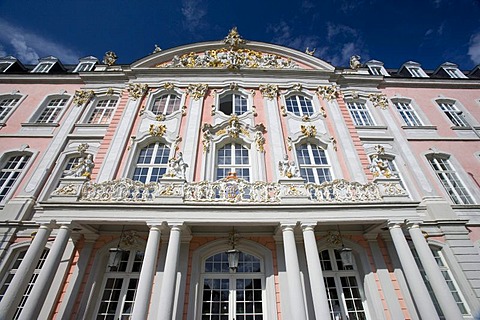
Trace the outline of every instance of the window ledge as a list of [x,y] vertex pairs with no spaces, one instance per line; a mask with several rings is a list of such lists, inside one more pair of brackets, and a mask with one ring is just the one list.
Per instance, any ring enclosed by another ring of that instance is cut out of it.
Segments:
[[74,127],[87,127],[91,128],[91,127],[108,128],[109,126],[109,124],[99,124],[83,123],[78,123],[74,125],[76,126]]
[[480,127],[476,126],[471,127],[469,126],[451,126],[450,128],[453,130],[480,130]]
[[383,130],[387,130],[388,128],[387,126],[383,126],[373,125],[371,126],[355,126],[356,129],[370,129]]
[[27,123],[21,123],[21,126],[24,127],[58,127],[59,125],[59,123],[36,123],[31,122]]
[[437,126],[431,125],[424,125],[420,126],[401,126],[402,129],[406,129],[421,130],[437,130]]

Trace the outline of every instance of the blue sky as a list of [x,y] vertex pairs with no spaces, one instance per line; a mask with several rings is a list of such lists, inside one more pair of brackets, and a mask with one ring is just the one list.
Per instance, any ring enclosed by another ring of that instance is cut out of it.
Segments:
[[244,39],[278,44],[304,51],[306,47],[317,48],[314,55],[337,66],[347,66],[349,57],[354,54],[360,55],[363,62],[373,59],[384,61],[386,68],[398,68],[405,62],[411,60],[419,62],[425,69],[434,69],[443,62],[448,61],[458,64],[462,70],[470,70],[480,62],[480,0],[407,0],[399,1],[377,0],[294,0],[258,1],[156,0],[0,0],[0,56],[13,55],[26,64],[35,64],[40,56],[55,55],[65,63],[77,63],[80,57],[92,55],[101,60],[106,51],[112,50],[119,56],[118,63],[130,63],[152,53],[155,43],[166,49],[189,43],[223,39],[231,27],[236,26]]

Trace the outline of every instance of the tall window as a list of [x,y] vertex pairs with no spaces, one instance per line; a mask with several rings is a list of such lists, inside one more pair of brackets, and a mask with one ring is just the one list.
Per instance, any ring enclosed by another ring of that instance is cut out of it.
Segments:
[[4,122],[8,115],[11,113],[18,103],[20,99],[19,97],[9,97],[5,98],[0,99],[0,122]]
[[411,104],[406,102],[395,102],[394,104],[397,110],[401,116],[407,126],[421,126],[422,124]]
[[59,117],[64,109],[68,100],[68,98],[54,98],[49,100],[41,112],[41,113],[38,117],[35,122],[38,123],[54,123],[58,121]]
[[261,261],[258,257],[240,251],[238,267],[236,270],[231,270],[229,266],[227,254],[223,252],[211,256],[206,259],[203,265],[202,272],[201,316],[201,320],[228,320],[232,319],[243,320],[263,320],[265,307],[264,304],[264,278],[263,269]]
[[375,124],[365,104],[360,102],[347,102],[347,106],[355,125],[358,126],[371,126],[375,125]]
[[[454,299],[455,300],[460,311],[464,315],[469,315],[470,313],[468,307],[462,294],[450,270],[440,249],[430,247],[430,248],[439,268]],[[412,251],[420,272],[425,283],[428,291],[431,297],[437,312],[441,319],[444,319],[444,315],[442,311],[439,303],[436,297],[423,267],[417,253],[415,249],[412,249]]]
[[130,319],[132,314],[140,271],[144,257],[144,252],[133,250],[121,250],[116,248],[111,250],[108,264],[103,283],[103,293],[99,303],[96,320]]
[[[37,264],[33,274],[22,297],[15,313],[13,319],[18,319],[25,305],[31,291],[34,285],[45,262],[46,258],[48,254],[48,249],[45,249],[42,254]],[[27,249],[17,252],[16,256],[9,267],[9,271],[5,275],[0,283],[0,300],[2,299],[18,269],[25,256]]]
[[286,106],[287,111],[291,112],[298,116],[309,116],[313,115],[314,111],[314,109],[312,103],[310,99],[304,96],[296,95],[292,96],[285,98]]
[[240,144],[236,143],[229,143],[219,149],[217,153],[217,157],[216,180],[221,179],[227,177],[230,172],[235,172],[238,178],[242,178],[249,182],[250,178],[250,171],[249,150],[245,147]]
[[324,150],[318,148],[316,145],[308,143],[298,146],[296,150],[297,158],[299,164],[300,170],[300,175],[308,182],[320,184],[321,183],[332,180],[330,169],[326,155]]
[[88,120],[88,123],[93,124],[108,124],[114,112],[117,101],[116,99],[102,99],[97,102]]
[[234,114],[237,115],[241,115],[247,112],[248,108],[247,99],[243,96],[237,93],[232,94],[228,94],[220,97],[220,103],[219,110],[225,114],[230,115]]
[[21,155],[17,155],[9,157],[3,165],[0,171],[0,202],[4,201],[5,198],[15,185],[16,182],[19,177],[27,164],[30,158],[30,154],[25,154]]
[[443,186],[453,202],[456,204],[473,204],[474,202],[468,191],[458,176],[457,172],[455,170],[448,159],[438,157],[430,156],[428,159],[429,162]]
[[359,319],[363,320],[367,319],[367,315],[364,303],[363,290],[361,286],[361,282],[355,264],[352,266],[344,266],[338,250],[332,249],[327,249],[320,252],[320,257],[330,312],[331,320],[340,319]]
[[161,178],[166,171],[168,164],[169,156],[170,152],[170,148],[162,143],[157,142],[150,144],[146,147],[140,150],[137,160],[132,179],[145,183],[150,182],[157,182],[159,178]]
[[166,94],[161,96],[154,99],[149,109],[151,112],[157,116],[160,115],[169,115],[176,111],[180,110],[180,104],[181,100],[179,96],[175,94]]
[[455,105],[454,103],[450,102],[438,102],[438,104],[441,109],[452,123],[453,125],[462,127],[466,127],[468,125],[467,124],[461,115],[462,113]]

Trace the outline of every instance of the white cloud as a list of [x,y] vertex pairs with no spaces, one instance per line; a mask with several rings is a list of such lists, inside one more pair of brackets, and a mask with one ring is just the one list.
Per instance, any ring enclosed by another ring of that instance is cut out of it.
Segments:
[[191,0],[182,0],[182,6],[181,11],[184,17],[183,26],[188,30],[192,32],[200,26],[202,25],[202,19],[207,13],[207,9],[206,11],[205,6],[201,1]]
[[2,57],[7,56],[7,55],[6,51],[5,51],[3,46],[0,44],[0,57]]
[[32,64],[39,62],[37,58],[50,55],[57,57],[64,63],[77,63],[80,55],[73,50],[47,39],[42,36],[13,25],[6,21],[0,18],[0,30],[3,30],[0,34],[0,41],[3,43],[4,47],[9,46],[11,47],[11,52],[8,52],[8,48],[4,48],[5,52],[16,57],[25,64],[33,63]]
[[476,64],[480,64],[480,32],[477,33],[471,36],[469,45],[468,56],[469,54],[471,60]]

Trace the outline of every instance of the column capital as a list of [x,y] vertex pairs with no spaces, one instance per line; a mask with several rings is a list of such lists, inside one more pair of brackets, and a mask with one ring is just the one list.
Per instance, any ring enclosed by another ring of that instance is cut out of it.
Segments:
[[297,225],[297,222],[291,221],[285,221],[280,223],[278,227],[282,232],[287,230],[291,230],[293,231]]
[[410,229],[415,228],[419,228],[420,226],[421,221],[417,220],[407,220],[406,223],[407,228]]
[[316,225],[317,224],[312,223],[302,223],[301,226],[303,232],[308,231],[313,231],[314,233]]
[[401,228],[402,228],[402,226],[404,222],[405,221],[388,221],[387,225],[390,230],[392,229]]

